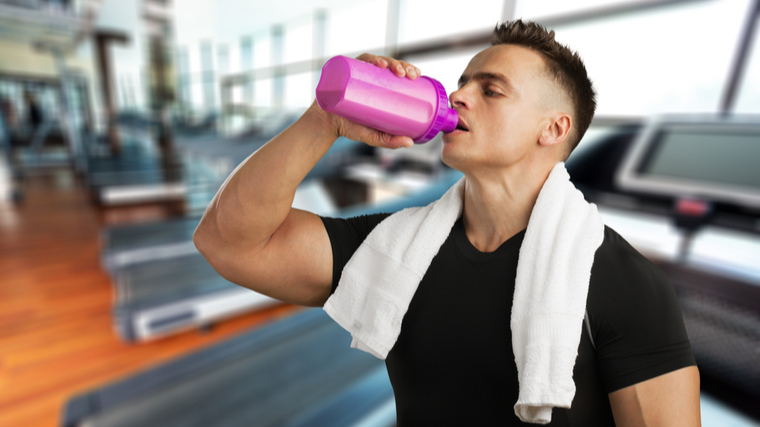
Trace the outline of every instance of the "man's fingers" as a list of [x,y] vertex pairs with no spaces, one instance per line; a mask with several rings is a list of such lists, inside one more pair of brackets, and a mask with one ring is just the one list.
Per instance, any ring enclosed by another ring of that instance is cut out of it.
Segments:
[[374,135],[373,142],[369,143],[370,145],[382,148],[394,149],[403,148],[408,148],[414,145],[413,141],[410,137],[404,136],[397,136],[389,134],[379,131],[374,130]]
[[364,53],[355,58],[356,59],[376,65],[384,68],[387,66],[387,62],[381,57],[377,55],[373,55],[368,53]]
[[324,112],[315,101],[312,107],[317,108],[324,113],[329,115],[333,122],[333,126],[336,136],[342,136],[352,140],[363,142],[371,146],[394,149],[403,147],[408,148],[414,145],[412,138],[405,136],[398,136],[389,134],[349,120],[340,116],[330,113]]
[[413,141],[410,137],[404,136],[397,136],[386,134],[384,136],[384,147],[392,149],[405,148],[409,148],[414,145]]
[[382,68],[388,68],[396,75],[400,77],[407,77],[413,80],[421,75],[420,69],[412,65],[405,61],[383,56],[365,53],[355,58],[367,62]]
[[389,66],[392,70],[397,76],[402,77],[406,76],[413,80],[417,78],[420,74],[418,69],[407,62],[390,58],[388,59]]
[[374,55],[367,53],[359,55],[356,59],[373,64],[379,67],[384,68],[388,67],[388,61],[384,58],[382,56]]

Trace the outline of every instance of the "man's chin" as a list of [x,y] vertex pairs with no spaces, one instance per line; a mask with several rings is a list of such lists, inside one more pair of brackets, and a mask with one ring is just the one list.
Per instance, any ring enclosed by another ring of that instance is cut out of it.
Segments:
[[456,170],[462,171],[463,164],[464,160],[464,156],[456,149],[455,145],[450,142],[448,143],[444,140],[444,145],[441,154],[441,159],[444,164]]

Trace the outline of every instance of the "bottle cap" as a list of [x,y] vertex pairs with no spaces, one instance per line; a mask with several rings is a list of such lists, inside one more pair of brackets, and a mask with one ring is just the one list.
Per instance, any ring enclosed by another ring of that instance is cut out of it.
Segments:
[[435,118],[426,132],[419,138],[413,141],[416,144],[422,144],[434,138],[440,131],[449,132],[453,131],[456,127],[458,123],[458,114],[455,110],[448,107],[449,103],[445,89],[441,83],[434,79],[424,76],[419,77],[427,79],[433,83],[437,93],[437,110]]

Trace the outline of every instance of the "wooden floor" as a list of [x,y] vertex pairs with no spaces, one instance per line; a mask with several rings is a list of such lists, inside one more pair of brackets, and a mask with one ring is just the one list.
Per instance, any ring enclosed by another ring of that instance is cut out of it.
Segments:
[[98,235],[104,220],[114,219],[147,221],[162,216],[161,210],[147,210],[128,215],[106,215],[95,208],[69,171],[62,170],[41,176],[30,177],[22,184],[26,200],[20,205],[0,204],[0,426],[54,426],[59,424],[63,404],[73,394],[95,387],[250,329],[293,312],[297,307],[282,305],[219,323],[209,332],[190,331],[146,344],[128,344],[121,342],[113,331],[111,313],[112,287],[108,277],[100,268]]

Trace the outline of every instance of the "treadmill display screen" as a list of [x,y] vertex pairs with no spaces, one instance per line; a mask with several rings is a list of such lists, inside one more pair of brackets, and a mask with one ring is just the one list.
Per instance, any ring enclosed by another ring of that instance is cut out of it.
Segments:
[[664,129],[657,134],[649,151],[638,169],[639,174],[655,177],[672,178],[684,181],[694,181],[754,188],[760,188],[760,133],[740,133],[705,131]]

